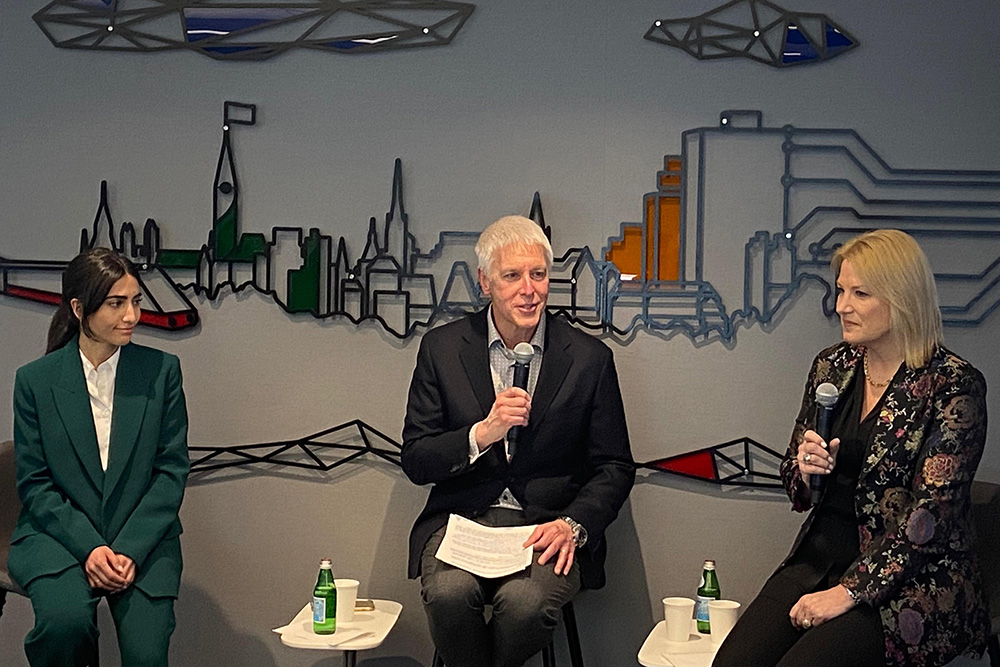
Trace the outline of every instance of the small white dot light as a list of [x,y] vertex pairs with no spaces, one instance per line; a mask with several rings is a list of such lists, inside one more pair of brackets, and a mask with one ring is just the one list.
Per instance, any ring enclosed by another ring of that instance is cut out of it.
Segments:
[[114,26],[110,25],[107,28],[108,31],[111,32],[114,30]]
[[727,117],[723,117],[720,122],[724,125],[728,124],[728,119]]
[[429,28],[425,27],[424,29],[423,27],[423,34],[429,34],[430,31]]
[[662,22],[658,20],[655,22],[655,26],[658,27],[660,27],[662,24]]
[[760,32],[756,30],[753,33],[753,35],[755,38],[760,36]]
[[227,124],[223,126],[223,130],[226,131],[230,130],[229,129],[229,127]]
[[791,239],[793,235],[791,232],[786,232],[785,234],[785,238],[787,239]]

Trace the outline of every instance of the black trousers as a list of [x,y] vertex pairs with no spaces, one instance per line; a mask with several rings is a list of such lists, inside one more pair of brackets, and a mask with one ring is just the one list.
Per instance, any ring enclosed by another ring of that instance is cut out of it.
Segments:
[[840,616],[808,630],[799,630],[790,623],[789,612],[802,595],[827,588],[825,582],[815,589],[806,589],[785,569],[770,578],[756,598],[745,611],[718,651],[712,667],[884,667],[886,663],[884,633],[878,612],[863,602]]

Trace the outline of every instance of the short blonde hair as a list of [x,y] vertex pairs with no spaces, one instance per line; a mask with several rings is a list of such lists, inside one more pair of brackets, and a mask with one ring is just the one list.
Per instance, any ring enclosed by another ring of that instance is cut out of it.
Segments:
[[831,264],[834,274],[839,277],[841,266],[845,260],[849,260],[856,274],[874,296],[890,305],[890,329],[898,340],[908,368],[917,368],[925,365],[943,341],[942,324],[935,281],[929,262],[917,242],[905,232],[892,229],[881,229],[862,234],[849,240],[835,251]]
[[503,217],[488,226],[480,235],[475,247],[479,268],[487,275],[491,275],[494,261],[499,250],[509,246],[541,246],[544,252],[547,268],[551,269],[553,261],[553,255],[550,243],[540,226],[529,218],[514,215]]

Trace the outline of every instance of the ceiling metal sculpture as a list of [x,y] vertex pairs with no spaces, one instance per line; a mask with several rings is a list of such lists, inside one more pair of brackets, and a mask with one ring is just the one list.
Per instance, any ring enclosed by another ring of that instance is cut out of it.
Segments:
[[301,48],[350,54],[449,44],[476,7],[472,4],[445,0],[63,0],[55,0],[36,13],[32,18],[55,46],[74,49],[153,52],[176,50],[190,50],[220,60],[264,60],[289,50]]
[[858,45],[858,40],[824,14],[800,12],[785,9],[766,0],[735,0],[695,17],[656,20],[645,35],[646,39],[678,48],[699,59],[746,58],[777,67],[783,67],[826,60],[842,54]]

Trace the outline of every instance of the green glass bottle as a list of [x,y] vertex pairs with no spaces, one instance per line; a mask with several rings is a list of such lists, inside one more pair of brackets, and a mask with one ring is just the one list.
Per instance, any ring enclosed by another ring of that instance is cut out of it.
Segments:
[[698,632],[704,634],[710,634],[709,612],[708,605],[710,600],[717,600],[721,598],[721,593],[716,572],[716,565],[714,560],[704,560],[703,571],[700,585],[697,591],[696,602],[696,615]]
[[313,629],[316,634],[334,634],[336,629],[336,610],[337,592],[332,572],[331,559],[321,559],[320,569],[316,585],[314,589],[312,606],[313,614]]

